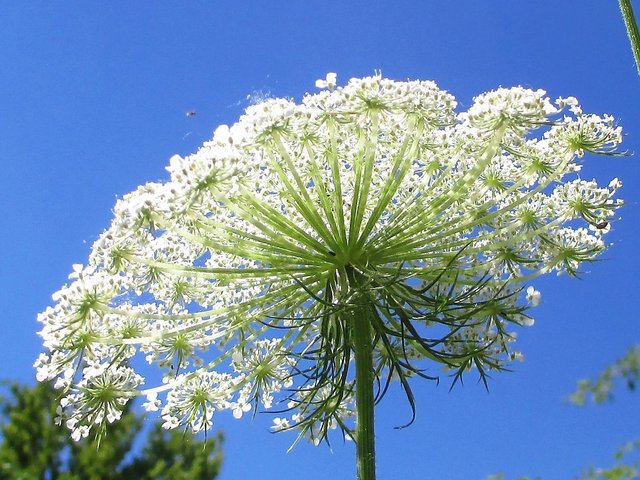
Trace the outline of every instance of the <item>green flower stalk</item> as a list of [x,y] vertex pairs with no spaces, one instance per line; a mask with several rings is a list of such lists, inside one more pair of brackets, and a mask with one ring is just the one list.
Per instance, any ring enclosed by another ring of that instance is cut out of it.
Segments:
[[[396,82],[377,76],[353,80],[338,88],[335,73],[316,83],[321,92],[305,96],[301,104],[279,98],[251,106],[234,126],[220,126],[196,154],[170,159],[170,181],[143,185],[117,202],[112,224],[95,242],[87,265],[75,265],[68,284],[53,296],[55,304],[40,315],[45,349],[35,364],[39,380],[53,380],[61,391],[60,416],[77,439],[119,417],[126,403],[137,394],[147,396],[146,409],[160,412],[166,428],[211,429],[214,413],[229,409],[235,418],[260,410],[275,411],[274,431],[297,429],[299,437],[319,443],[334,429],[357,445],[359,479],[375,478],[374,406],[394,383],[404,391],[413,416],[416,410],[411,384],[418,377],[436,381],[443,371],[456,381],[474,369],[486,383],[487,375],[522,357],[513,347],[516,328],[534,323],[526,311],[540,302],[540,294],[529,282],[548,271],[576,275],[581,264],[595,259],[605,248],[604,238],[622,201],[613,198],[621,183],[615,178],[606,188],[577,177],[583,153],[612,154],[622,138],[611,117],[584,114],[574,98],[559,99],[553,104],[540,89],[503,88],[478,96],[467,112],[455,113],[455,98],[429,81]],[[162,374],[155,387],[144,382],[153,379],[152,366]]]
[[640,35],[631,2],[631,0],[619,0],[619,5],[630,43],[632,52],[638,73],[640,76]]

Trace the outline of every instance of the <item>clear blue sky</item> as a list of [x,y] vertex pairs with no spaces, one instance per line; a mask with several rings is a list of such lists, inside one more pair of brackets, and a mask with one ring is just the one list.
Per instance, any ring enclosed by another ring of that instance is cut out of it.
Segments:
[[[379,70],[392,79],[433,79],[466,106],[474,95],[496,87],[518,85],[546,89],[552,97],[575,95],[589,112],[614,114],[626,131],[625,150],[640,153],[640,85],[617,6],[614,0],[480,0],[292,1],[260,0],[57,2],[0,0],[0,290],[2,378],[34,382],[33,362],[40,350],[36,314],[50,304],[50,295],[64,283],[73,263],[85,262],[91,244],[109,221],[115,199],[145,182],[167,179],[164,168],[173,153],[187,154],[208,138],[219,123],[234,123],[251,97],[266,95],[299,98],[329,71],[337,72],[339,82]],[[419,417],[410,429],[393,430],[411,415],[401,395],[388,395],[377,411],[378,479],[480,479],[501,470],[510,478],[525,474],[552,479],[568,479],[590,463],[609,465],[615,447],[640,435],[640,397],[621,391],[614,404],[580,409],[563,401],[579,378],[595,374],[640,339],[637,311],[639,280],[640,171],[637,156],[616,158],[586,157],[583,177],[606,183],[615,176],[625,182],[620,194],[627,202],[608,239],[614,242],[604,261],[587,266],[583,280],[549,277],[534,284],[544,294],[534,327],[521,332],[519,343],[527,361],[492,379],[489,394],[472,377],[449,393],[447,384],[415,383]],[[216,422],[225,432],[225,463],[221,480],[355,478],[354,446],[337,441],[332,449],[302,445],[287,453],[293,434],[269,434],[270,416],[238,420],[221,414]],[[184,115],[190,109],[198,113],[193,119]]]

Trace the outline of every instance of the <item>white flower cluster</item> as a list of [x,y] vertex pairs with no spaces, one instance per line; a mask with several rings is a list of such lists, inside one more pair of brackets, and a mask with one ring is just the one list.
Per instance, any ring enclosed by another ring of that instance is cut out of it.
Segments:
[[[69,283],[53,296],[55,304],[39,316],[45,350],[36,363],[38,380],[53,380],[62,391],[61,414],[75,439],[86,436],[91,426],[117,420],[126,401],[137,395],[147,395],[146,409],[161,412],[167,429],[185,425],[195,431],[211,428],[214,411],[229,410],[236,417],[261,408],[292,412],[276,419],[275,430],[298,426],[315,442],[336,426],[350,435],[354,392],[352,315],[368,311],[374,343],[374,369],[381,386],[398,378],[406,392],[410,376],[436,377],[441,365],[458,376],[472,367],[482,375],[521,355],[510,348],[515,337],[510,327],[534,323],[524,310],[541,302],[539,292],[525,284],[538,275],[552,271],[576,274],[581,264],[594,259],[606,246],[603,240],[622,201],[613,198],[621,183],[616,179],[606,187],[578,178],[578,160],[585,152],[609,154],[621,143],[621,131],[609,116],[585,115],[573,98],[551,102],[543,90],[504,88],[478,96],[467,112],[455,113],[455,98],[429,81],[394,82],[377,75],[338,86],[335,73],[316,83],[323,91],[305,97],[301,104],[274,98],[250,107],[235,125],[218,127],[212,139],[191,156],[170,158],[168,182],[145,184],[116,203],[113,222],[94,244],[87,266],[74,266]],[[142,386],[154,374],[141,358],[158,369],[157,386]]]

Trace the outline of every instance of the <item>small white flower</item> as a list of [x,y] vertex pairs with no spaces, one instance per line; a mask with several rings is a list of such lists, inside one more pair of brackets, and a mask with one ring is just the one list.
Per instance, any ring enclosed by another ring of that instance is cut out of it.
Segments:
[[288,419],[284,418],[277,417],[273,419],[273,423],[274,425],[270,428],[274,431],[281,431],[290,428],[290,424]]
[[157,392],[151,392],[146,395],[146,397],[147,401],[142,405],[145,410],[148,411],[158,411],[161,404],[160,400],[156,397],[158,396]]
[[73,272],[69,275],[68,279],[75,279],[80,277],[84,268],[85,267],[81,264],[73,264],[72,267]]
[[610,181],[610,182],[608,185],[609,188],[615,190],[619,189],[622,185],[622,183],[617,177]]
[[322,89],[327,88],[331,90],[335,88],[337,81],[337,74],[333,72],[329,72],[324,80],[320,79],[316,80],[315,85],[318,88]]
[[524,361],[524,355],[519,351],[514,351],[512,352],[511,352],[510,356],[513,361],[517,361],[521,362]]
[[213,134],[213,139],[214,141],[218,141],[224,143],[228,142],[228,141],[230,137],[230,131],[228,125],[222,124],[221,123],[215,130]]
[[81,440],[82,438],[86,438],[88,436],[89,432],[89,427],[85,425],[82,425],[72,430],[71,436],[73,440],[77,442]]
[[535,307],[539,305],[541,301],[541,292],[537,291],[533,286],[529,286],[526,291],[526,297],[528,302],[531,306]]
[[98,362],[91,359],[87,361],[87,366],[83,370],[83,377],[88,378],[97,377],[103,374],[107,370],[107,365]]
[[232,412],[234,418],[239,419],[242,417],[244,413],[248,412],[252,410],[251,404],[247,403],[243,403],[239,402],[233,407]]
[[165,415],[167,416],[163,416],[164,422],[162,425],[162,428],[167,429],[173,429],[177,428],[180,424],[180,422],[178,418],[170,415]]
[[58,426],[62,426],[64,419],[64,410],[62,406],[58,405],[56,408],[56,415],[54,419],[54,423]]
[[57,377],[54,383],[54,389],[64,389],[70,386],[70,380],[68,380],[62,377]]

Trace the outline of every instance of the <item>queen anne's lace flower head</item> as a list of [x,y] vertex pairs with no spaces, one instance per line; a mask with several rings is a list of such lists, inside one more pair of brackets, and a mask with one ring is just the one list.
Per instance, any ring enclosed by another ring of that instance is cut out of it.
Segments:
[[[413,375],[436,379],[442,365],[457,378],[471,368],[483,376],[522,356],[512,349],[514,326],[533,324],[524,311],[540,302],[540,292],[525,284],[542,273],[553,271],[575,275],[583,262],[592,261],[606,246],[603,239],[621,202],[613,198],[621,183],[617,179],[604,187],[575,176],[583,153],[611,153],[621,141],[621,132],[610,116],[584,115],[575,98],[559,99],[554,105],[542,90],[503,88],[478,96],[467,112],[457,113],[454,97],[428,81],[396,82],[377,76],[353,80],[339,88],[334,73],[317,83],[323,90],[296,102],[273,98],[248,108],[236,125],[218,127],[213,137],[191,156],[170,158],[168,182],[146,184],[116,202],[113,223],[94,244],[87,266],[75,265],[68,284],[54,295],[54,305],[39,315],[46,352],[36,361],[38,380],[56,379],[63,393],[59,412],[76,439],[87,435],[91,427],[117,420],[130,397],[147,396],[146,410],[160,412],[167,428],[186,426],[195,431],[210,429],[216,411],[229,410],[238,418],[247,412],[273,408],[277,413],[274,430],[301,427],[303,436],[319,442],[334,427],[351,437],[354,393],[352,311],[366,309],[372,333],[374,366],[382,397],[391,381],[398,380],[411,400],[409,380]],[[155,378],[144,361],[160,370],[156,386],[144,384],[143,374]]]

